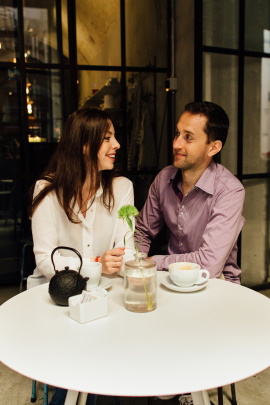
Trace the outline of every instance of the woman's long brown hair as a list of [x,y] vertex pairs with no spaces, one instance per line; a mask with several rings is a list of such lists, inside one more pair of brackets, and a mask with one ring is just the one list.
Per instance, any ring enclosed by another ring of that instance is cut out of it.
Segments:
[[[32,216],[36,208],[49,192],[55,191],[59,203],[63,208],[69,220],[73,223],[79,223],[77,216],[74,216],[73,210],[77,200],[80,205],[82,204],[82,189],[85,182],[87,173],[90,173],[90,182],[91,188],[88,192],[93,196],[101,185],[103,188],[102,201],[104,206],[110,211],[114,204],[114,199],[112,187],[112,182],[114,175],[114,170],[109,170],[99,171],[98,166],[98,152],[106,134],[111,124],[111,120],[108,114],[102,110],[87,108],[83,108],[76,111],[70,115],[64,127],[62,136],[55,152],[48,165],[42,174],[40,179],[45,179],[49,181],[45,186],[32,201],[30,209],[30,216]],[[33,197],[34,185],[30,192]]]

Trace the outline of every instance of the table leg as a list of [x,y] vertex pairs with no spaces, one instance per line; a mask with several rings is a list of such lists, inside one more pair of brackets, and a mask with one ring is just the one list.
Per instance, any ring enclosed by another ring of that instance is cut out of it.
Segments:
[[65,402],[65,405],[76,405],[76,403],[79,392],[77,391],[68,390]]
[[208,392],[206,391],[197,391],[199,392],[195,392],[191,393],[194,405],[210,405],[210,401],[209,399]]
[[79,399],[77,405],[85,405],[87,400],[88,393],[81,393],[83,392],[79,393]]

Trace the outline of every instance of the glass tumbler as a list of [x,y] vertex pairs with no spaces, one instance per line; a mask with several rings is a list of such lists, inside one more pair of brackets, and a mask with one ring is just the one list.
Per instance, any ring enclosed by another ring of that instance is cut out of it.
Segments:
[[134,260],[129,261],[125,263],[124,284],[124,304],[126,309],[133,312],[150,312],[157,308],[157,275],[156,264],[151,260],[146,260],[146,253],[137,253]]

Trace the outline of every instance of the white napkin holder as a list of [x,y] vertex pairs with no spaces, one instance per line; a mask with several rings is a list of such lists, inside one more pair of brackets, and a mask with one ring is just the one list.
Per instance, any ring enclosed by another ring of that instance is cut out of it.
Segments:
[[[97,287],[90,292],[83,291],[82,294],[77,295],[69,298],[69,309],[70,317],[80,323],[84,323],[95,320],[108,315],[108,308],[107,291],[101,287]],[[87,296],[93,296],[97,299],[87,301]],[[81,302],[85,300],[86,302]]]

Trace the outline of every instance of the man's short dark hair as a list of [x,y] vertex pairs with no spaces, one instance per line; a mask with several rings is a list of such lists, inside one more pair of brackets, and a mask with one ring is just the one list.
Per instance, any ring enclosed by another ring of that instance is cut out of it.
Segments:
[[199,114],[203,115],[208,119],[205,126],[204,130],[207,135],[208,139],[208,143],[217,140],[221,140],[223,147],[226,141],[229,125],[229,119],[226,113],[223,108],[213,102],[203,101],[201,102],[191,102],[185,106],[185,112],[189,112],[190,114],[195,115]]

